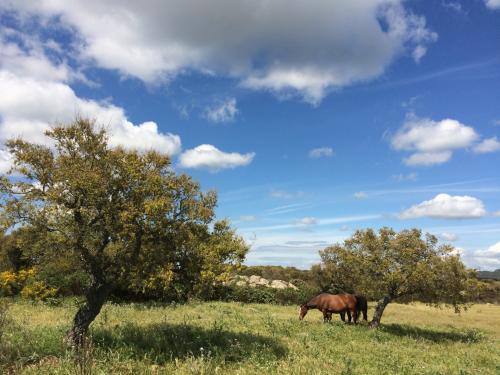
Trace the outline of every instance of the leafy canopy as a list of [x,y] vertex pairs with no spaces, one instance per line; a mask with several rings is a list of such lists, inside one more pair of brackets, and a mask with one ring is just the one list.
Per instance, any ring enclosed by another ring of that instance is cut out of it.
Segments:
[[474,272],[466,268],[451,245],[439,245],[436,237],[429,234],[423,236],[421,230],[414,229],[397,232],[389,228],[383,228],[377,233],[371,229],[356,231],[353,236],[342,243],[331,246],[320,252],[322,263],[317,271],[324,284],[327,279],[331,287],[350,292],[363,293],[377,300],[386,296],[388,301],[399,299],[403,302],[417,300],[431,304],[445,303],[453,305],[457,310],[474,297],[478,286]]
[[10,140],[6,145],[13,156],[14,165],[10,175],[1,178],[2,204],[2,220],[4,227],[29,227],[40,236],[36,259],[42,260],[54,257],[71,259],[71,263],[89,275],[89,288],[107,285],[112,289],[118,287],[144,292],[151,290],[163,295],[168,289],[173,295],[186,297],[204,282],[209,284],[219,280],[233,268],[239,265],[247,252],[247,247],[225,221],[214,222],[217,198],[215,191],[202,192],[199,185],[188,176],[174,174],[168,156],[152,151],[141,153],[120,148],[109,148],[106,130],[97,128],[91,120],[78,118],[72,124],[57,126],[45,133],[52,141],[52,147],[29,143],[21,139]]

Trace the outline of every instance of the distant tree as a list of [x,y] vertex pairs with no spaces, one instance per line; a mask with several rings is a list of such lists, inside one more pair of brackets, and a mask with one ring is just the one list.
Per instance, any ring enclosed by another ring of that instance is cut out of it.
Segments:
[[403,302],[417,300],[433,305],[443,303],[453,305],[457,312],[475,298],[478,288],[478,284],[474,271],[467,269],[461,261],[458,255],[454,255],[454,248],[448,245],[438,245],[436,237],[427,233],[424,238],[419,229],[405,230],[398,233],[389,228],[383,228],[377,233],[370,229],[356,231],[351,238],[320,251],[322,261],[318,271],[322,274],[322,279],[329,279],[333,287],[366,294],[379,300],[370,326],[375,327],[379,325],[385,308],[391,302],[397,300]]
[[31,235],[28,228],[18,228],[10,233],[0,235],[0,271],[10,271],[17,272],[22,269],[26,269],[31,265],[32,261],[29,256],[30,251],[28,249],[31,245],[30,237]]
[[185,175],[176,175],[173,171],[168,157],[153,151],[141,153],[120,148],[110,148],[105,130],[97,128],[92,121],[80,118],[66,126],[56,126],[45,133],[53,141],[53,147],[34,144],[18,139],[8,141],[7,146],[13,158],[16,178],[3,177],[1,181],[3,222],[8,226],[29,226],[41,235],[38,257],[43,259],[54,255],[73,260],[89,279],[85,295],[86,301],[78,310],[66,339],[72,346],[80,346],[89,327],[114,289],[123,284],[142,289],[153,288],[167,289],[177,282],[183,295],[188,295],[201,279],[215,281],[221,274],[239,265],[244,258],[247,247],[225,222],[214,222],[214,209],[217,201],[215,192],[202,193],[198,183]]

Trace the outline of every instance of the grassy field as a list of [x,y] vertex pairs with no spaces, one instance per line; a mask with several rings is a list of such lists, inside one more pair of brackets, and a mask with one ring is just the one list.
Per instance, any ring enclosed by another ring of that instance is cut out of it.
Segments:
[[423,305],[389,305],[382,320],[383,326],[377,330],[369,330],[365,323],[357,326],[342,324],[337,315],[332,323],[324,324],[318,311],[311,311],[303,322],[298,321],[296,307],[231,303],[193,303],[179,306],[149,307],[140,304],[106,305],[92,327],[93,344],[82,353],[76,355],[66,351],[61,340],[68,328],[76,307],[69,299],[62,306],[54,307],[18,301],[10,304],[8,314],[10,319],[0,340],[3,373],[50,374],[292,374],[500,374],[500,305],[477,305],[461,315],[455,315],[452,311],[431,309]]

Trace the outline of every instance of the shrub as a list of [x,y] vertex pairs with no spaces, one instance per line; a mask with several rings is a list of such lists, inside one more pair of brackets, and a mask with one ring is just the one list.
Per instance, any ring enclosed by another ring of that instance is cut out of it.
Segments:
[[35,275],[34,269],[29,269],[27,270],[21,270],[18,272],[5,271],[0,273],[0,296],[14,296],[18,294],[25,286]]
[[57,289],[48,287],[46,285],[43,281],[34,281],[24,287],[21,292],[21,297],[35,301],[46,301],[55,298],[57,294]]

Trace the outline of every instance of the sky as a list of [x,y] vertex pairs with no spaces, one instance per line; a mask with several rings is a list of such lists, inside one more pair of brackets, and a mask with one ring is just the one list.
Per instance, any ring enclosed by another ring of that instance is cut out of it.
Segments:
[[247,265],[280,265],[307,268],[319,261],[318,251],[349,237],[356,229],[390,227],[397,230],[417,227],[454,246],[468,266],[486,270],[500,267],[500,0],[439,0],[427,1],[375,0],[211,0],[132,1],[66,0],[11,1],[0,0],[0,173],[8,172],[12,160],[3,142],[18,135],[35,143],[50,144],[42,133],[53,124],[69,122],[77,116],[91,117],[109,130],[111,146],[120,145],[141,151],[152,149],[169,154],[175,171],[193,176],[205,190],[216,189],[219,198],[217,217],[228,219],[250,246]]

